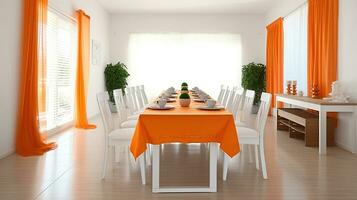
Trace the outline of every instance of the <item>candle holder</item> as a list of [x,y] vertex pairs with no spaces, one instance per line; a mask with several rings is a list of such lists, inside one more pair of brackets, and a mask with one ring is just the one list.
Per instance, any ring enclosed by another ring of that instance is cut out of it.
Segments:
[[319,89],[317,84],[313,84],[312,91],[312,96],[311,97],[316,99],[317,98],[319,97]]

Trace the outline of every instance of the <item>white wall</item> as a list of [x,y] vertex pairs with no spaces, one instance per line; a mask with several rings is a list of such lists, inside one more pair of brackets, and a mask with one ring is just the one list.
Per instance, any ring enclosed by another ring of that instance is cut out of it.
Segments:
[[[110,58],[111,62],[121,61],[128,64],[128,47],[129,37],[131,33],[207,33],[237,33],[241,35],[242,43],[242,63],[246,64],[250,62],[260,62],[265,63],[265,40],[264,15],[210,15],[206,14],[202,15],[168,14],[117,14],[111,16],[110,31]],[[217,88],[221,83],[217,83]]]
[[[357,100],[357,81],[356,77],[357,71],[357,37],[356,39],[357,31],[357,13],[354,8],[357,8],[357,0],[340,0],[339,15],[339,36],[338,79],[345,84],[343,85],[347,90],[347,95],[351,96],[353,100]],[[350,121],[352,114],[339,114],[339,126],[336,132],[336,143],[341,147],[347,150],[352,151],[354,147],[354,136],[351,129],[354,124]],[[283,0],[266,14],[266,24],[268,24],[275,20],[275,19],[286,15],[299,6],[306,2],[305,0]]]
[[17,102],[19,79],[19,69],[20,61],[19,57],[20,53],[21,23],[22,19],[21,13],[22,5],[20,0],[14,0],[12,1],[0,1],[0,24],[1,28],[0,35],[0,89],[1,93],[0,100],[0,158],[5,155],[7,155],[14,150],[14,141],[16,121]]
[[[17,106],[17,102],[19,79],[20,58],[22,22],[22,0],[12,0],[10,1],[0,1],[0,24],[1,28],[0,35],[0,90],[2,94],[0,100],[0,158],[14,151],[14,146]],[[98,111],[95,94],[100,91],[104,91],[104,68],[109,59],[109,39],[108,35],[109,21],[109,16],[103,8],[94,0],[49,0],[50,5],[72,16],[74,12],[78,7],[84,10],[91,16],[91,38],[95,39],[101,44],[102,54],[101,64],[97,66],[91,66],[88,94],[88,98],[87,109],[89,117],[97,114]]]

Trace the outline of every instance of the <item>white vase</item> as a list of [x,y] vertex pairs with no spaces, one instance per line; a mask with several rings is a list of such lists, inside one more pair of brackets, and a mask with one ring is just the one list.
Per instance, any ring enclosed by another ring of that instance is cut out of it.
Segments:
[[179,99],[180,106],[183,107],[189,107],[191,100],[192,99]]

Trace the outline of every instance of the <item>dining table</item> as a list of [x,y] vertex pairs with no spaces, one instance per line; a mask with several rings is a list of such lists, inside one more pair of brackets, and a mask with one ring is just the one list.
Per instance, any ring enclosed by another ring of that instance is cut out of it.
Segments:
[[[179,101],[179,90],[176,95],[171,97],[176,99],[166,105],[171,105],[172,109],[164,110],[157,110],[146,108],[140,115],[131,141],[130,150],[133,156],[139,159],[142,176],[145,175],[145,159],[143,155],[146,151],[149,145],[151,145],[152,161],[152,193],[169,192],[217,192],[217,156],[219,147],[227,156],[233,157],[239,153],[240,149],[237,132],[234,120],[233,114],[225,109],[215,110],[202,110],[198,108],[205,103],[196,101],[197,96],[194,92],[190,91],[191,102],[189,107],[181,107]],[[160,145],[172,143],[209,143],[209,186],[178,186],[170,187],[160,186]]]

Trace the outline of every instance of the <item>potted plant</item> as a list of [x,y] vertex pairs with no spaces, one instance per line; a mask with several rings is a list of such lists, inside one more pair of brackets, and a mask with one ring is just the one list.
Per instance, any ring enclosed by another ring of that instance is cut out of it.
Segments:
[[189,107],[190,103],[191,102],[190,97],[188,93],[182,93],[179,97],[179,102],[181,107]]
[[181,89],[181,93],[188,93],[189,92],[187,87],[185,86],[184,85]]
[[184,81],[181,85],[181,87],[188,87],[188,84],[185,82]]
[[113,90],[118,89],[122,89],[124,93],[125,86],[126,88],[127,84],[128,86],[127,79],[130,75],[127,70],[126,64],[119,62],[115,64],[111,63],[107,65],[104,72],[105,76],[105,82],[106,88],[109,94],[110,99],[109,104],[112,112],[117,112],[113,95]]
[[265,92],[266,86],[266,67],[264,64],[251,62],[247,65],[242,66],[242,87],[245,89],[254,90],[255,92],[255,97],[253,106],[252,113],[256,114],[259,108],[260,100],[260,99],[262,92]]

